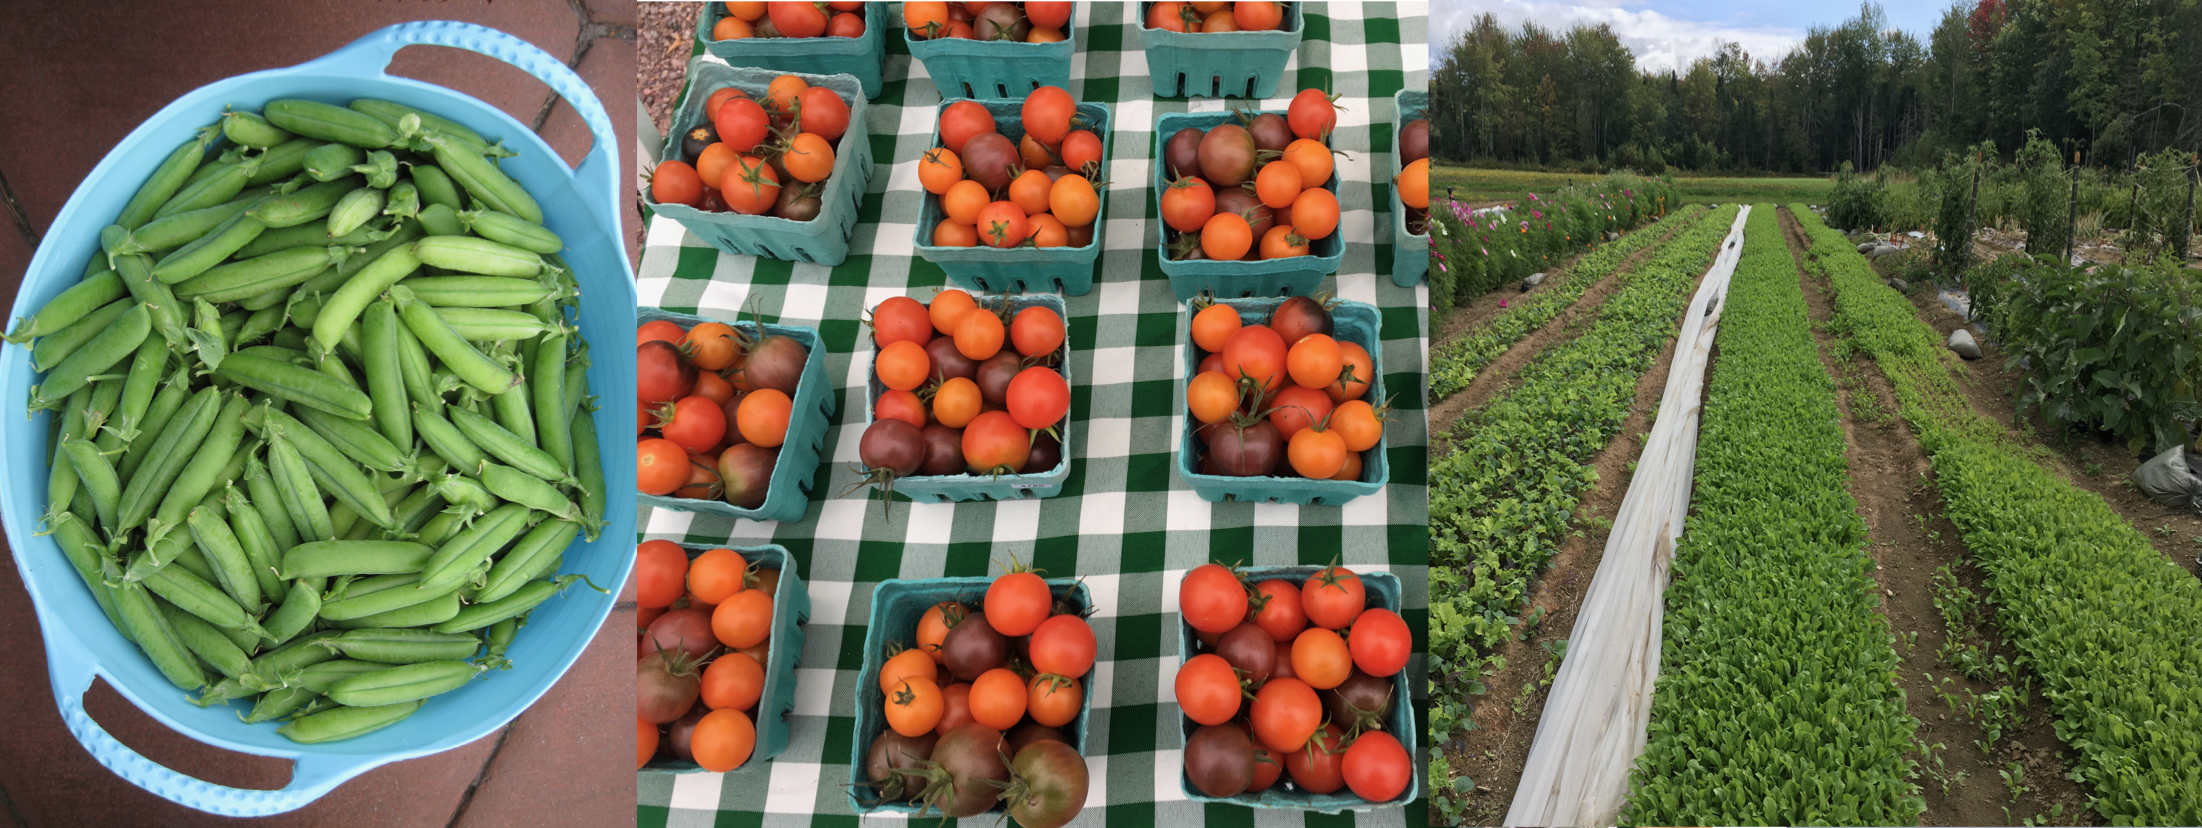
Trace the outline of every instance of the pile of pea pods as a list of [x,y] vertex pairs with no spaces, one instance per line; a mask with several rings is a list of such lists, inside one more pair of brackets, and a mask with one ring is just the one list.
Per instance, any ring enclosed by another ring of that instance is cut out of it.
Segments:
[[579,313],[576,284],[534,198],[496,166],[510,151],[449,120],[399,104],[362,98],[343,107],[307,100],[272,100],[259,113],[233,109],[172,152],[107,228],[82,280],[17,324],[8,341],[28,345],[40,381],[30,389],[29,410],[53,410],[48,512],[41,518],[110,621],[173,683],[204,705],[251,699],[247,722],[285,721],[278,731],[299,743],[348,739],[404,720],[429,698],[494,674],[529,611],[583,576],[557,576],[567,546],[602,527],[607,494],[586,379],[587,347],[567,315]]

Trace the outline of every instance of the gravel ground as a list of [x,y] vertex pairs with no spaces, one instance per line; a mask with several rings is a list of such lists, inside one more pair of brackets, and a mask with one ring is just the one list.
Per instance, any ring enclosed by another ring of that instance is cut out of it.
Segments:
[[637,57],[637,90],[660,135],[669,128],[670,115],[677,102],[693,41],[693,33],[704,3],[696,2],[644,2],[639,5],[639,45]]

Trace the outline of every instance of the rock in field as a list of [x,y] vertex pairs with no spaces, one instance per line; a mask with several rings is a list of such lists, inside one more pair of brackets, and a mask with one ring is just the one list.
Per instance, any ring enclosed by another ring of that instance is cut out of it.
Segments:
[[1524,278],[1521,283],[1519,289],[1522,292],[1526,292],[1540,284],[1546,277],[1546,273],[1540,272]]
[[1859,254],[1864,255],[1872,253],[1877,245],[1874,242],[1868,242],[1859,244],[1856,249]]
[[1980,358],[1982,354],[1978,345],[1967,329],[1960,328],[1952,332],[1947,343],[1948,347],[1966,360],[1975,360]]
[[1908,292],[1909,288],[1908,283],[1904,280],[1900,278],[1892,278],[1887,281],[1888,286],[1900,292]]

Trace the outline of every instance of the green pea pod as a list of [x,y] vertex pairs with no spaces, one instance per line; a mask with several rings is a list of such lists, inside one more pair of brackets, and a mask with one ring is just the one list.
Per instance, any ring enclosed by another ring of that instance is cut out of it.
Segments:
[[179,302],[168,285],[152,277],[152,260],[142,255],[128,255],[116,258],[116,271],[132,294],[138,301],[146,305],[152,314],[153,331],[180,351],[188,344],[183,333],[188,326],[186,306]]
[[554,579],[530,582],[506,597],[495,601],[472,604],[462,609],[456,617],[430,628],[437,632],[449,633],[470,632],[526,613],[583,577],[579,573]]
[[365,162],[353,166],[352,171],[364,175],[370,187],[385,190],[393,186],[396,180],[398,164],[394,156],[386,151],[377,150],[369,153]]
[[186,521],[192,537],[214,568],[217,584],[249,614],[257,616],[264,608],[264,599],[259,580],[241,542],[229,525],[226,512],[219,512],[205,508],[195,508],[188,514]]
[[369,396],[373,404],[373,422],[380,433],[390,444],[410,449],[413,444],[413,432],[401,359],[400,327],[394,307],[387,299],[369,305],[361,319],[363,362]]
[[286,324],[280,308],[269,307],[254,311],[246,320],[235,337],[235,344],[241,348],[266,338]]
[[[520,385],[520,377],[506,367],[480,352],[437,314],[435,309],[417,301],[409,290],[400,285],[388,289],[406,326],[419,338],[424,347],[470,386],[491,395],[504,393]],[[422,239],[423,244],[434,239]]]
[[499,460],[521,471],[547,481],[573,483],[573,479],[555,457],[534,445],[532,441],[519,436],[488,418],[460,408],[450,408],[449,413],[452,422],[471,442]]
[[98,538],[87,523],[72,514],[61,514],[50,527],[53,535],[67,560],[83,581],[110,622],[127,637],[131,636],[130,628],[124,624],[119,614],[113,589],[106,580],[107,567],[102,564],[109,557],[108,546]]
[[[135,569],[127,571],[124,576],[142,578],[151,573],[153,569],[163,565],[180,568],[210,585],[215,583],[218,577],[209,561],[190,538],[187,528],[180,528],[174,531],[163,533],[163,539],[157,544],[161,549],[160,554],[168,560],[165,564],[154,560],[150,551],[133,559]],[[171,525],[156,516],[153,520],[164,526]]]
[[543,216],[539,206],[526,190],[499,169],[495,163],[461,139],[450,135],[431,132],[422,137],[433,148],[437,165],[467,192],[493,209],[508,213],[531,222],[541,223]]
[[278,642],[289,640],[303,631],[316,620],[322,604],[320,591],[303,579],[290,583],[282,605],[267,619],[266,627],[272,638]]
[[377,526],[388,528],[394,525],[378,488],[361,468],[332,443],[288,414],[270,410],[265,413],[265,430],[271,435],[280,432],[307,463],[314,479],[346,506]]
[[275,126],[258,114],[247,110],[231,110],[225,112],[221,122],[223,133],[232,142],[244,146],[264,149],[274,147],[292,139],[292,134]]
[[545,335],[538,343],[534,365],[528,382],[535,421],[535,440],[538,446],[557,461],[570,478],[573,468],[573,451],[569,415],[570,409],[566,404],[567,339],[562,326]]
[[211,625],[195,616],[163,602],[156,602],[177,639],[192,653],[226,677],[238,677],[250,671],[251,663],[246,653]]
[[[270,640],[266,632],[233,600],[219,589],[183,567],[170,565],[153,568],[141,582],[151,591],[186,611],[221,629],[242,631]],[[132,570],[140,569],[138,562],[133,562]]]
[[183,187],[153,215],[155,220],[222,204],[238,196],[245,188],[251,174],[257,170],[259,162],[257,155],[230,161],[221,161],[202,178]]
[[117,245],[105,246],[107,234],[103,233],[103,249],[115,255],[174,249],[192,244],[242,214],[261,194],[256,192],[221,203],[158,218],[139,228],[125,232]]
[[421,206],[417,185],[408,180],[398,182],[389,190],[387,202],[382,211],[382,215],[403,218],[411,218],[417,216]]
[[367,420],[372,412],[372,404],[366,394],[324,373],[240,351],[223,360],[217,374],[241,385],[283,400],[355,420]]
[[544,272],[544,263],[539,253],[487,239],[461,235],[439,235],[421,239],[418,254],[424,264],[459,272],[506,278],[533,278]]
[[466,340],[489,342],[527,339],[540,336],[547,327],[530,313],[493,308],[461,307],[437,307],[434,312]]
[[448,135],[465,143],[480,153],[487,154],[488,142],[470,129],[446,118],[401,104],[382,100],[361,98],[351,101],[347,107],[372,116],[399,131],[405,115],[415,116],[418,127],[413,134],[431,130]]
[[299,535],[266,466],[258,456],[248,456],[243,477],[247,494],[273,542],[274,556],[270,559],[275,565],[280,566],[283,554],[300,543]]
[[421,241],[390,249],[357,273],[324,303],[313,322],[313,340],[320,345],[323,353],[331,351],[367,305],[420,267],[417,249]]
[[306,463],[292,443],[284,434],[271,430],[269,434],[269,468],[282,503],[302,541],[336,540],[337,534],[317,486]]
[[380,628],[397,629],[426,628],[445,622],[456,616],[464,604],[460,591],[454,591],[411,605],[354,619],[325,621],[330,627],[341,629],[373,629]]
[[285,597],[287,587],[278,572],[283,556],[258,509],[241,489],[232,483],[224,487],[223,504],[231,530],[238,542],[263,596],[279,601]]
[[466,233],[464,226],[458,220],[454,209],[441,204],[430,204],[422,209],[416,217],[423,226],[425,235],[429,237],[459,237]]
[[284,99],[267,102],[263,109],[263,116],[273,125],[303,136],[369,149],[387,148],[396,141],[396,135],[388,125],[368,114],[315,101]]
[[[176,413],[186,405],[193,393],[189,381],[189,366],[179,366],[160,387],[146,409],[138,434],[130,441],[118,470],[126,488],[168,424]],[[148,343],[156,343],[165,354],[165,344],[149,337]]]
[[399,283],[413,291],[419,301],[437,308],[501,308],[516,305],[528,305],[549,296],[554,289],[540,280],[482,276],[454,276],[432,277],[415,276]]
[[493,565],[481,590],[474,599],[476,603],[493,602],[509,596],[528,583],[556,571],[562,560],[563,551],[570,545],[581,529],[578,523],[562,519],[551,519],[536,525]]
[[150,333],[151,315],[145,304],[139,303],[108,325],[94,342],[78,349],[48,372],[42,383],[32,386],[29,403],[32,410],[56,407],[71,394],[87,386],[95,375],[101,375],[134,353]]
[[40,373],[49,372],[85,345],[94,341],[113,323],[142,303],[126,295],[86,312],[79,319],[57,331],[38,339],[32,348],[32,369]]
[[344,595],[333,600],[325,600],[319,616],[328,621],[346,621],[411,606],[457,592],[464,580],[437,589],[419,588],[422,576],[410,573],[378,576],[353,582]]
[[191,508],[212,494],[219,484],[226,482],[222,475],[231,460],[237,458],[245,430],[243,418],[252,405],[242,394],[227,396],[218,411],[213,424],[193,451],[189,460],[167,486],[160,503],[160,511],[179,519],[188,514]]
[[524,379],[521,385],[511,391],[491,398],[490,403],[495,422],[531,447],[535,447],[538,443],[534,418],[529,408],[533,393],[529,382]]
[[322,695],[303,686],[281,687],[267,692],[255,701],[250,711],[242,716],[242,721],[247,724],[255,724],[288,718],[305,709]]
[[433,591],[448,587],[454,590],[464,585],[471,573],[526,530],[530,509],[520,504],[505,504],[476,519],[472,526],[442,544],[427,562],[420,577],[419,591]]
[[331,238],[344,235],[362,227],[367,221],[380,213],[385,204],[385,190],[374,187],[370,178],[370,185],[357,188],[340,199],[326,219],[326,231]]
[[248,178],[248,185],[261,185],[284,181],[295,176],[303,170],[306,156],[311,150],[322,145],[320,141],[310,138],[296,137],[268,149],[260,155],[260,168]]
[[433,481],[429,485],[445,502],[467,505],[481,512],[487,512],[505,503],[474,479],[454,473]]
[[306,543],[289,550],[283,561],[282,578],[318,577],[418,573],[435,552],[433,548],[417,543],[378,540],[348,541],[341,540]]
[[464,529],[464,521],[471,519],[480,513],[469,505],[455,504],[434,515],[418,532],[415,541],[434,546],[440,545]]
[[290,249],[305,247],[326,247],[334,241],[327,236],[325,225],[306,223],[282,228],[265,230],[250,243],[234,252],[233,256],[239,261],[247,260]]
[[117,515],[121,494],[119,477],[107,457],[101,453],[95,443],[79,438],[65,438],[60,444],[83,492],[92,500],[101,526],[111,534],[118,532]]
[[459,689],[480,673],[475,665],[460,660],[445,660],[413,663],[346,678],[333,685],[327,693],[330,699],[340,704],[362,707],[415,701]]
[[402,450],[367,423],[341,418],[311,409],[301,408],[296,417],[316,434],[334,446],[348,459],[375,471],[411,473],[417,470],[417,463],[407,451]]
[[481,479],[482,485],[499,498],[543,511],[560,518],[581,522],[584,518],[579,506],[562,494],[556,487],[536,476],[494,463],[484,464]]
[[340,143],[332,143],[317,147],[307,153],[303,160],[303,169],[306,175],[316,181],[330,181],[353,174],[354,168],[364,160],[365,156],[359,149]]
[[68,398],[59,421],[58,431],[49,443],[48,513],[41,519],[50,522],[71,509],[80,482],[68,455],[59,448],[62,442],[86,430],[85,414],[88,409],[92,393],[90,388],[81,388]]
[[457,214],[460,221],[472,232],[486,239],[521,249],[544,254],[558,253],[564,247],[562,239],[555,233],[538,223],[524,220],[512,215],[492,210],[468,210]]
[[179,298],[201,298],[211,302],[231,302],[285,289],[304,282],[328,270],[343,249],[334,247],[298,247],[219,265],[175,285],[174,292]]
[[207,685],[206,678],[191,654],[154,601],[144,583],[124,581],[114,591],[117,609],[131,638],[149,658],[160,672],[176,686],[186,691],[195,691]]
[[194,454],[213,427],[224,403],[222,392],[212,387],[205,387],[192,396],[151,443],[146,464],[128,477],[120,504],[119,525],[125,531],[143,524],[172,484],[190,463]]
[[104,268],[65,290],[26,319],[19,318],[15,330],[4,338],[9,343],[20,344],[61,331],[95,311],[129,295],[120,277],[111,270]]
[[410,491],[405,498],[392,508],[393,519],[398,525],[384,536],[390,539],[412,539],[447,503],[432,484],[421,486]]
[[411,179],[419,190],[422,208],[434,205],[443,205],[449,210],[455,212],[466,207],[458,192],[457,185],[439,168],[429,164],[416,164],[411,169]]
[[471,634],[445,634],[419,629],[359,629],[346,632],[339,636],[321,641],[320,646],[341,652],[351,658],[386,664],[409,664],[434,661],[456,661],[474,656],[481,646],[481,639]]
[[415,700],[400,703],[373,707],[339,707],[296,719],[280,727],[277,732],[296,742],[307,744],[330,742],[357,737],[399,723],[419,709],[422,702]]
[[574,418],[572,425],[574,449],[574,465],[581,495],[580,505],[587,539],[594,542],[605,522],[604,516],[608,498],[599,452],[595,422],[590,413],[584,412]]
[[324,630],[303,634],[254,658],[250,676],[257,678],[257,689],[262,691],[284,686],[286,676],[292,676],[309,667],[338,659],[338,654],[316,645],[321,641],[339,636],[341,632]]
[[153,269],[155,279],[172,284],[184,282],[213,268],[258,237],[266,230],[266,225],[257,219],[247,215],[239,214],[205,236],[163,258]]
[[326,217],[344,196],[359,186],[361,180],[347,171],[338,177],[286,194],[271,197],[248,210],[246,214],[258,220],[271,229],[288,228]]
[[517,618],[508,618],[490,626],[485,636],[486,649],[484,655],[478,662],[486,667],[502,670],[510,669],[512,663],[503,656],[525,619],[524,615]]
[[115,222],[126,229],[135,229],[148,223],[197,170],[221,130],[218,124],[201,128],[196,136],[178,147],[162,162],[125,205]]

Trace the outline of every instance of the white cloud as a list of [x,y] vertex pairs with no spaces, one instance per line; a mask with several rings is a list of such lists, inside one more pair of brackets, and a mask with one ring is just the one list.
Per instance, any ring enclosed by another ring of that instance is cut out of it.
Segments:
[[1433,48],[1439,48],[1470,27],[1476,17],[1488,12],[1511,30],[1530,20],[1559,34],[1578,23],[1588,25],[1607,24],[1635,56],[1638,68],[1652,71],[1685,69],[1695,58],[1711,56],[1723,42],[1738,42],[1753,59],[1771,61],[1804,40],[1804,30],[1784,26],[1746,25],[1715,20],[1686,20],[1646,8],[1646,0],[1587,0],[1583,2],[1560,2],[1556,0],[1440,0],[1432,5]]

